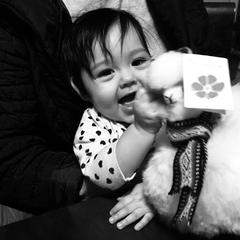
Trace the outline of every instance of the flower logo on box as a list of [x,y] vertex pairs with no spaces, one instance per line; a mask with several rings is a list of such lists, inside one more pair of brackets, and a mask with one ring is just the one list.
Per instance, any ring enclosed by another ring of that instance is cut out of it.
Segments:
[[199,82],[193,82],[192,84],[192,88],[195,92],[195,93],[198,97],[203,98],[211,99],[216,97],[217,95],[218,97],[218,93],[222,91],[224,87],[224,83],[222,82],[218,82],[216,77],[214,75],[210,75],[206,76],[203,75],[197,78]]

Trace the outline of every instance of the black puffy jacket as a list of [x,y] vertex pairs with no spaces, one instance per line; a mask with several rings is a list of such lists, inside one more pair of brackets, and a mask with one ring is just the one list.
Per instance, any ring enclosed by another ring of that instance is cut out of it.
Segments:
[[74,134],[85,106],[75,94],[69,85],[60,63],[60,48],[63,31],[70,26],[71,20],[68,12],[61,1],[51,0],[0,0],[0,203],[35,214],[79,201],[78,193],[82,183],[82,177],[77,160],[72,151],[72,145]]

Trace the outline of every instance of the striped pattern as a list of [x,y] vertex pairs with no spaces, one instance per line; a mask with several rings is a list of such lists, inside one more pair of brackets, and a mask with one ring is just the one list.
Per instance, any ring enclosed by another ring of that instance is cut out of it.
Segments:
[[167,133],[171,143],[174,146],[178,148],[174,159],[173,170],[173,183],[169,195],[180,193],[180,197],[177,211],[173,219],[173,223],[181,222],[184,218],[186,221],[188,226],[191,225],[195,210],[202,187],[203,184],[204,174],[207,162],[207,149],[206,145],[214,125],[216,118],[216,114],[205,112],[197,118],[180,121],[172,123],[168,122],[167,127]]

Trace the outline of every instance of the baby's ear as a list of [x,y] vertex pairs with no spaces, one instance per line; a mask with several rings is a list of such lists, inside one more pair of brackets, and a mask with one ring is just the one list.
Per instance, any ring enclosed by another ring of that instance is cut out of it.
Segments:
[[89,102],[90,100],[88,96],[84,93],[80,91],[78,87],[77,87],[73,81],[72,76],[70,79],[70,83],[75,92],[77,92],[78,95],[85,101]]

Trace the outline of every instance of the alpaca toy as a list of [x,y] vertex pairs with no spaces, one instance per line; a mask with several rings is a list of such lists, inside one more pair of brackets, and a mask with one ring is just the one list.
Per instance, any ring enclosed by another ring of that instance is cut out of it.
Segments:
[[234,110],[219,114],[206,112],[202,110],[185,108],[183,104],[182,69],[182,54],[177,52],[169,52],[162,55],[152,62],[150,68],[145,72],[138,75],[150,94],[158,96],[159,102],[159,113],[168,123],[160,130],[155,142],[155,150],[151,155],[143,175],[143,179],[145,195],[164,221],[175,226],[182,231],[186,231],[210,237],[222,233],[240,234],[240,140],[240,84],[232,87],[233,98],[235,105]]

